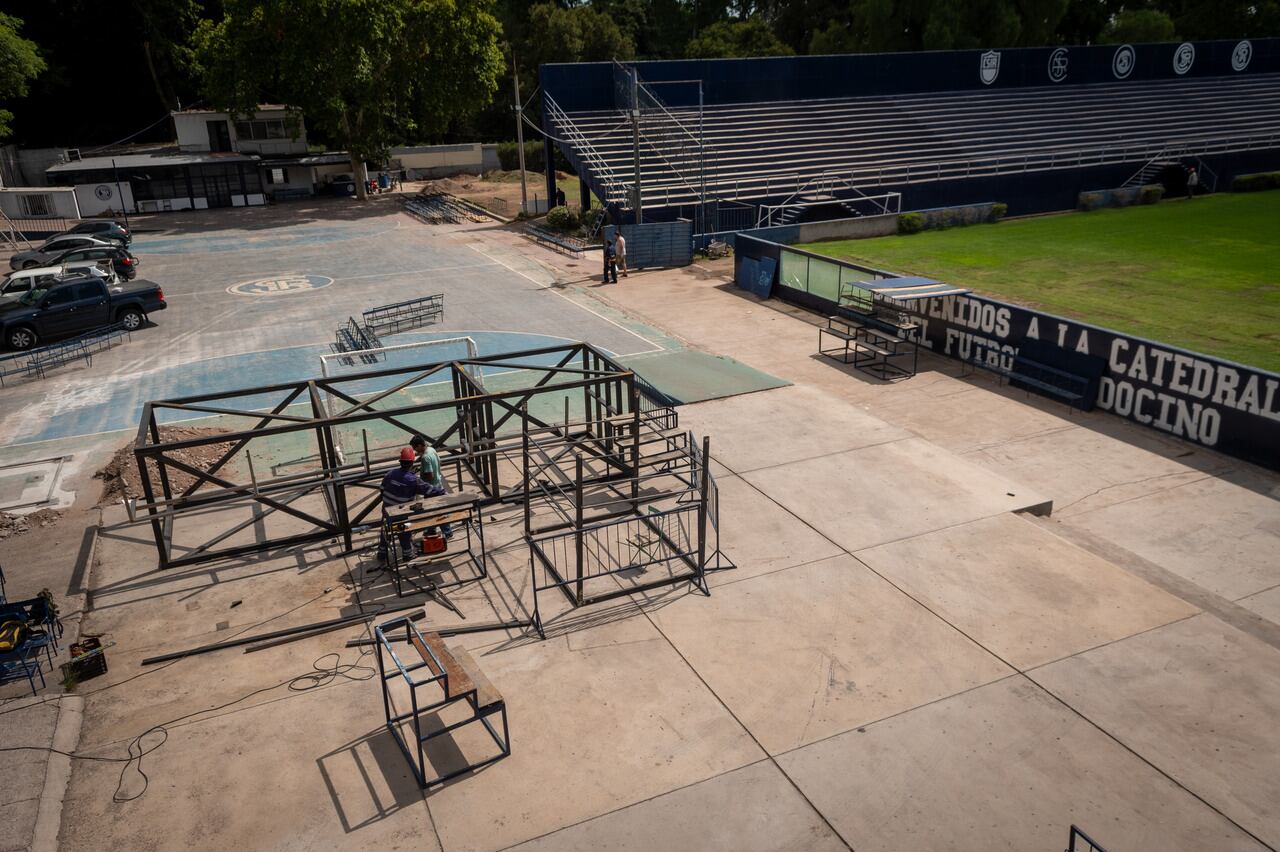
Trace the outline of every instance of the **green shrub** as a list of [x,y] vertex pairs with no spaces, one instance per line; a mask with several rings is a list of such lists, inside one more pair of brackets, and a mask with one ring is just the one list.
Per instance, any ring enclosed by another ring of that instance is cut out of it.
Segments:
[[1106,198],[1104,194],[1099,192],[1086,192],[1080,194],[1078,202],[1079,209],[1083,211],[1090,211],[1102,207],[1105,203]]
[[1233,192],[1241,192],[1260,191],[1280,188],[1280,172],[1269,172],[1235,176],[1231,188]]
[[565,233],[571,232],[577,229],[581,223],[577,213],[564,206],[557,206],[549,210],[546,217],[548,226],[555,230]]
[[992,223],[997,222],[1007,214],[1008,204],[998,202],[993,204],[989,214],[988,221]]
[[1154,204],[1161,200],[1164,193],[1164,189],[1163,185],[1157,184],[1145,185],[1140,188],[1138,202],[1145,205],[1150,204]]
[[921,213],[911,212],[910,213],[900,214],[898,218],[898,232],[901,234],[914,234],[920,232],[924,226],[924,217]]

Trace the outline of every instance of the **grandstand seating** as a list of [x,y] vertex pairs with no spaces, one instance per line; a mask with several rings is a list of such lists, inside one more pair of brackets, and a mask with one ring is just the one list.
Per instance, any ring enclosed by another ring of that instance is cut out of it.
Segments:
[[[641,182],[645,209],[697,204],[705,178],[707,198],[761,204],[803,198],[843,198],[911,184],[1017,173],[1129,164],[1137,171],[1152,159],[1280,148],[1280,73],[1247,76],[1040,87],[709,106],[700,117],[695,109],[657,109],[646,112],[641,124]],[[553,108],[548,118],[556,136],[569,142],[570,155],[603,200],[627,205],[634,165],[631,124],[618,110],[565,113]],[[701,124],[706,155],[705,176],[700,172],[698,148],[687,143]]]

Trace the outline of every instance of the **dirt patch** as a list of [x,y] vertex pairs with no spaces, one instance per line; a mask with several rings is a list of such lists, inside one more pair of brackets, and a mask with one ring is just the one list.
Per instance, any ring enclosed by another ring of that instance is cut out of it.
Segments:
[[[93,475],[104,482],[98,505],[103,505],[127,498],[144,498],[139,472],[131,443],[116,451],[109,463]],[[234,442],[226,441],[172,451],[166,455],[200,470],[207,470],[234,446]],[[175,427],[161,427],[160,436],[162,441],[180,441],[226,434],[228,430],[215,428]],[[184,471],[167,466],[172,491],[179,494],[197,481],[196,477]],[[153,460],[148,465],[155,498],[161,498],[159,468]],[[227,469],[225,465],[220,471],[224,476]]]
[[49,527],[62,518],[61,513],[51,509],[42,509],[25,515],[17,515],[0,512],[0,539],[5,539],[24,534],[36,530]]
[[[497,170],[482,175],[463,175],[426,181],[420,191],[426,194],[442,193],[456,196],[506,217],[513,217],[519,212],[521,196],[519,172]],[[528,196],[531,201],[545,196],[545,181],[542,173],[527,171],[526,176]],[[572,176],[562,172],[557,172],[557,181],[568,193],[572,188],[576,199],[576,183],[571,185]]]

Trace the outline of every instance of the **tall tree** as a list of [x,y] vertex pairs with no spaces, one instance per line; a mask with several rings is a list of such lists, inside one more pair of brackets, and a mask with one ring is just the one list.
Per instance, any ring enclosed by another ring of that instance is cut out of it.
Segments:
[[635,44],[622,30],[615,19],[594,7],[587,5],[566,9],[545,1],[530,8],[527,26],[528,43],[519,61],[529,64],[531,72],[535,73],[538,65],[550,62],[582,62],[633,59],[635,54]]
[[1174,22],[1168,14],[1156,9],[1124,9],[1113,16],[1101,33],[1100,40],[1104,43],[1166,42],[1176,40],[1176,34]]
[[[491,100],[504,65],[499,46],[500,27],[487,0],[227,0],[221,22],[203,21],[195,36],[196,53],[203,71],[206,94],[215,105],[241,116],[250,115],[263,99],[282,102],[305,116],[308,125],[350,154],[353,174],[362,177],[364,160],[384,161],[392,144],[443,132],[453,119],[472,114]],[[365,197],[363,182],[357,181],[359,195]]]
[[690,58],[711,58],[765,56],[791,56],[795,51],[779,40],[765,22],[755,19],[742,21],[721,21],[707,27],[686,46],[686,55]]
[[[27,95],[29,82],[47,67],[35,43],[18,35],[23,23],[16,17],[0,14],[0,101]],[[0,107],[0,139],[9,136],[11,132],[10,123],[14,113]]]

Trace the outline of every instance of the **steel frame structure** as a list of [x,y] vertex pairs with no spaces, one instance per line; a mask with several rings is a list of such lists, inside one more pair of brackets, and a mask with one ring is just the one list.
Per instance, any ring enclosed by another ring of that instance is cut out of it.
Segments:
[[[524,491],[519,473],[504,476],[503,459],[520,444],[524,429],[588,432],[604,429],[609,419],[641,408],[650,412],[666,408],[668,401],[631,372],[591,344],[575,342],[503,354],[393,368],[150,402],[144,406],[133,448],[145,500],[128,502],[132,520],[150,523],[162,570],[337,538],[351,551],[353,534],[378,523],[379,479],[395,460],[370,457],[367,428],[382,423],[409,434],[420,433],[440,453],[443,463],[455,466],[459,489],[469,485],[484,494],[483,503],[523,501]],[[315,447],[314,464],[302,472],[258,478],[249,449],[253,442],[301,436]],[[252,516],[206,536],[198,544],[175,551],[174,527],[185,517],[247,506],[253,510]],[[160,429],[168,419],[214,416],[227,415],[254,421],[248,429],[177,440],[165,440]],[[549,395],[564,397],[581,392],[584,419],[560,424],[530,412],[530,402]],[[488,391],[471,376],[472,371],[524,371],[530,382],[509,390]],[[404,404],[394,396],[413,387],[449,381],[453,392],[448,399]],[[345,463],[338,450],[340,430],[359,430],[365,442],[364,459]],[[179,457],[177,453],[220,444],[231,445],[203,469]],[[237,481],[221,471],[242,450],[249,462],[249,481]],[[272,532],[267,521],[274,515],[302,522],[302,531]],[[434,429],[406,421],[426,414],[450,425]],[[223,543],[249,527],[256,527],[253,542],[236,544]],[[349,407],[331,415],[325,408],[323,394],[343,401]],[[179,491],[170,473],[183,473],[195,481]],[[317,494],[324,503],[320,510],[295,504]],[[371,382],[390,383],[370,395],[361,391],[360,385]]]

